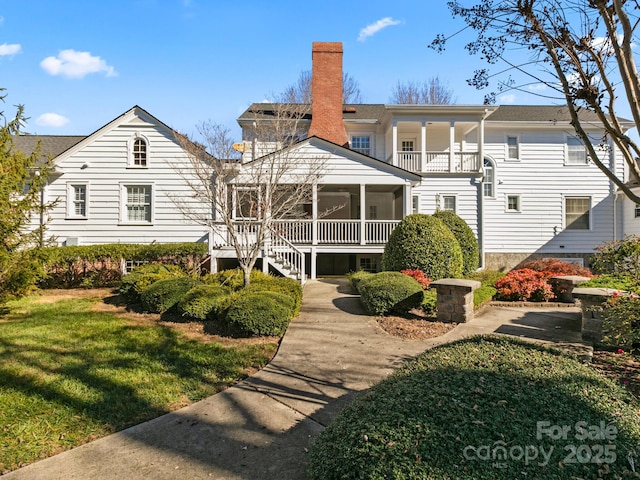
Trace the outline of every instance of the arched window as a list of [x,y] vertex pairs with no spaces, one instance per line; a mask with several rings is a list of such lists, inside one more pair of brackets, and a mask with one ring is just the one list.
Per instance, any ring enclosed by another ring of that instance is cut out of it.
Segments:
[[484,158],[483,167],[484,171],[483,184],[483,197],[495,197],[495,168],[493,163],[489,158]]
[[133,166],[143,167],[147,167],[147,144],[145,140],[141,138],[136,138],[133,143]]

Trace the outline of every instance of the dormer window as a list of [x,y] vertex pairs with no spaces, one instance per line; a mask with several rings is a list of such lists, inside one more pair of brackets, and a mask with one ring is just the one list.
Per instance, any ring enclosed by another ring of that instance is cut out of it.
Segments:
[[135,168],[147,168],[149,165],[149,142],[142,134],[137,133],[128,140],[128,167]]

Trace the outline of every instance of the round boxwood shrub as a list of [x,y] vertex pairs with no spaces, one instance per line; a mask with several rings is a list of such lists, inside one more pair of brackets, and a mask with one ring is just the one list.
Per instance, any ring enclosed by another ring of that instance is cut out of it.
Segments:
[[433,216],[441,220],[449,229],[453,233],[459,244],[462,252],[463,262],[463,275],[468,275],[476,271],[479,265],[479,250],[478,241],[472,230],[464,220],[453,212],[444,210],[440,210],[435,212]]
[[225,319],[227,326],[245,336],[276,336],[284,333],[293,315],[294,303],[290,296],[277,292],[267,292],[245,292],[229,307]]
[[[214,274],[205,275],[204,281],[205,283],[221,285],[237,291],[244,287],[244,273],[240,268],[235,269],[223,270]],[[250,274],[250,283],[265,281],[276,278],[259,270],[253,269]]]
[[412,309],[420,306],[424,297],[424,291],[421,285],[414,279],[408,276],[398,272],[381,272],[372,275],[361,280],[359,284],[359,289],[361,296],[361,300],[368,312],[373,315],[385,315],[391,313],[405,313]]
[[350,273],[348,276],[349,281],[355,290],[359,293],[359,285],[362,280],[370,277],[373,273],[362,270],[356,272]]
[[141,265],[122,278],[119,289],[119,293],[123,295],[129,303],[136,303],[140,301],[140,296],[141,292],[152,284],[159,280],[182,276],[186,276],[186,273],[176,265],[156,264]]
[[438,218],[423,214],[415,214],[405,217],[399,225],[393,230],[385,247],[382,259],[382,266],[385,271],[398,271],[408,269],[421,269],[432,281],[447,277],[458,278],[462,276],[463,261],[462,252],[459,244],[451,230]]
[[177,304],[177,311],[181,316],[201,321],[221,319],[232,302],[232,295],[229,289],[216,285],[199,285],[194,287],[185,294]]
[[302,301],[302,287],[296,280],[284,277],[275,277],[270,275],[262,278],[258,277],[248,286],[241,292],[259,292],[263,291],[272,292],[276,292],[284,294],[290,297],[293,302],[293,316],[296,316],[299,312]]
[[142,308],[146,311],[154,313],[164,313],[175,307],[185,294],[194,287],[203,283],[193,277],[181,277],[169,278],[157,281],[142,291],[140,297]]

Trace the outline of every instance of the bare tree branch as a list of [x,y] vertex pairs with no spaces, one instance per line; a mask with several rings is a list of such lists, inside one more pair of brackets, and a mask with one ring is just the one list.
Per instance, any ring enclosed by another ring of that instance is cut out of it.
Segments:
[[437,76],[430,78],[422,83],[418,82],[398,82],[393,91],[388,103],[397,104],[421,104],[442,105],[453,104],[456,100],[451,89]]

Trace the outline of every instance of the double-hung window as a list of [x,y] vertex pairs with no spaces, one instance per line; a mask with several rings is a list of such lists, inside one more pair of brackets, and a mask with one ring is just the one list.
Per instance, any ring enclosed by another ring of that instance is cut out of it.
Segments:
[[371,151],[370,136],[351,136],[351,149],[359,153],[370,156],[371,155]]
[[588,163],[588,158],[587,154],[586,149],[583,143],[580,139],[576,137],[571,136],[567,138],[566,165],[584,165]]
[[484,167],[483,188],[483,197],[495,197],[495,170],[493,164],[489,159],[485,158],[483,163]]
[[152,185],[124,185],[124,220],[128,223],[152,223]]
[[591,201],[590,197],[565,197],[565,228],[569,230],[590,230],[590,217]]
[[147,168],[149,165],[149,141],[141,134],[136,132],[135,135],[130,138],[128,142],[128,156],[127,165],[131,168]]
[[455,195],[440,195],[440,210],[446,211],[450,211],[456,214],[457,208],[457,199]]
[[87,203],[88,197],[87,184],[69,184],[67,188],[67,218],[86,219],[87,217]]
[[521,199],[520,195],[507,195],[506,198],[506,211],[515,213],[521,211]]
[[507,144],[507,160],[519,160],[519,141],[517,136],[507,136],[506,142]]

